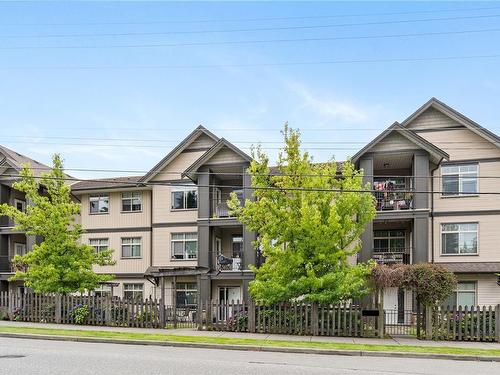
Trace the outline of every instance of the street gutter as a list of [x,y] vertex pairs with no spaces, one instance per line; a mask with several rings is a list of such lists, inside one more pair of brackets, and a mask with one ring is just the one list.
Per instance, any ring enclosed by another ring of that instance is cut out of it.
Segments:
[[357,350],[337,349],[327,349],[271,346],[247,345],[222,344],[206,343],[190,343],[170,341],[137,340],[125,339],[98,338],[86,337],[48,335],[36,334],[8,333],[0,333],[0,337],[26,339],[47,340],[56,341],[77,342],[134,345],[192,348],[217,349],[228,350],[249,351],[292,353],[299,354],[334,355],[351,356],[378,357],[407,358],[452,360],[463,361],[500,362],[500,356],[487,356],[467,355],[428,353],[397,352]]

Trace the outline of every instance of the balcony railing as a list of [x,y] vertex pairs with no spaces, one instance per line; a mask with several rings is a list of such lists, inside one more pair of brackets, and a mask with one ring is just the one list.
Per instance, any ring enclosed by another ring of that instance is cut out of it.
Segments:
[[379,192],[375,192],[376,204],[376,210],[379,211],[408,210],[413,209],[413,193],[408,191],[381,191]]
[[[211,216],[215,218],[225,218],[234,217],[231,214],[230,210],[227,203],[227,200],[220,200],[212,199],[211,204],[212,215]],[[240,206],[241,204],[242,206],[243,202],[240,198]]]
[[242,258],[233,258],[227,257],[223,255],[219,255],[217,258],[217,270],[220,271],[241,271],[242,269]]
[[397,248],[385,249],[375,248],[373,252],[372,258],[379,264],[384,264],[388,265],[393,264],[410,264],[410,259],[411,249],[407,248]]

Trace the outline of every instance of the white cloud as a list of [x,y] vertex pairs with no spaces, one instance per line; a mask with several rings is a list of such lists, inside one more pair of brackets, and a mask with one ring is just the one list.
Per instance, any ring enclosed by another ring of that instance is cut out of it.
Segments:
[[321,117],[326,119],[343,121],[351,123],[361,123],[367,120],[368,116],[365,110],[351,103],[329,98],[323,98],[319,95],[314,94],[313,92],[304,85],[296,82],[288,82],[287,85],[289,89],[301,99],[301,108],[305,108],[311,110]]

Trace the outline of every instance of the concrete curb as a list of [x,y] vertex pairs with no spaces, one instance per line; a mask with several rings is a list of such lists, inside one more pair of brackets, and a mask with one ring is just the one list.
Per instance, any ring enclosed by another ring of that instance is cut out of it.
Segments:
[[374,351],[358,350],[328,349],[305,348],[295,347],[279,347],[267,346],[245,345],[202,343],[189,343],[169,341],[158,341],[100,338],[69,336],[56,336],[33,334],[5,333],[0,333],[0,337],[58,341],[75,342],[98,343],[107,343],[129,345],[161,346],[167,347],[197,348],[231,350],[292,353],[299,354],[334,355],[376,357],[431,359],[466,361],[500,362],[500,356],[487,356],[423,353]]

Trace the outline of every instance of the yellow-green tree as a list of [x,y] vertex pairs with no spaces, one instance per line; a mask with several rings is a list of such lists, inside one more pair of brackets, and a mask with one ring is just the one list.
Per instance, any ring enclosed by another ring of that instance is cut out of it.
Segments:
[[268,156],[259,149],[255,151],[253,161],[248,171],[251,176],[254,200],[248,200],[241,207],[236,195],[232,196],[228,204],[239,220],[258,235],[256,246],[260,248],[265,258],[264,264],[259,268],[253,268],[257,278],[250,284],[250,293],[254,299],[270,303],[299,300],[323,303],[336,303],[363,296],[369,290],[365,283],[373,264],[356,264],[352,260],[362,247],[360,238],[366,224],[375,217],[374,197],[367,190],[370,186],[363,186],[361,173],[348,161],[342,164],[341,171],[337,171],[337,163],[333,161],[326,163],[314,163],[308,153],[301,150],[299,132],[284,126],[284,147],[278,158],[277,168],[270,169]]
[[56,153],[53,157],[53,167],[50,172],[42,174],[40,178],[36,178],[28,165],[24,165],[20,173],[20,180],[13,184],[13,188],[25,193],[28,204],[24,213],[7,204],[0,205],[0,215],[5,215],[10,217],[14,220],[17,230],[25,231],[27,235],[42,237],[42,243],[33,245],[33,250],[22,256],[16,255],[12,261],[17,273],[10,280],[23,280],[26,286],[37,292],[46,293],[50,292],[67,293],[94,289],[102,282],[111,280],[113,276],[94,273],[93,265],[112,265],[112,249],[96,253],[93,247],[80,242],[80,237],[83,232],[82,227],[74,221],[80,210],[80,205],[72,200],[70,186],[66,183],[61,158]]

